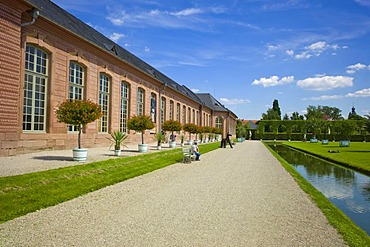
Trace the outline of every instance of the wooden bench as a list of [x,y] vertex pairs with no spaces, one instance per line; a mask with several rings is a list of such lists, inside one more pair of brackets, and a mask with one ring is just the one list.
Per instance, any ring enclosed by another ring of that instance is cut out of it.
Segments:
[[191,153],[191,148],[189,147],[183,147],[182,149],[183,159],[183,163],[191,163],[192,160],[195,160],[195,155]]

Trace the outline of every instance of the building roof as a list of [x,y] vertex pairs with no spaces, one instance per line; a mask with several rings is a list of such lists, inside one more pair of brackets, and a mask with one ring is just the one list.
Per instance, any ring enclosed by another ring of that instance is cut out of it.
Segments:
[[[171,79],[147,63],[140,59],[99,32],[79,19],[69,13],[49,0],[25,0],[35,6],[40,12],[40,16],[80,37],[85,40],[102,49],[126,63],[155,79],[176,91],[187,96],[188,90]],[[190,97],[194,100],[197,98]],[[201,103],[198,98],[198,103]]]
[[97,31],[93,28],[49,0],[25,0],[37,8],[40,12],[40,16],[61,27],[78,36],[92,44],[102,49],[126,63],[155,79],[167,86],[200,104],[205,105],[211,109],[217,111],[232,112],[226,108],[211,95],[209,93],[201,94],[196,94],[184,85],[180,85],[153,67],[114,42]]
[[210,94],[208,93],[199,93],[196,95],[200,98],[204,105],[211,109],[215,111],[226,112],[230,111],[225,107]]

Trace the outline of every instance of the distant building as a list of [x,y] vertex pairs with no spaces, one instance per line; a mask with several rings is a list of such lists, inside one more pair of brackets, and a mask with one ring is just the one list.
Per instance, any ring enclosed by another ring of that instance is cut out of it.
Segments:
[[353,106],[351,111],[348,116],[348,119],[350,119],[355,116],[357,116],[357,114],[355,110],[355,107]]
[[55,116],[55,110],[59,104],[67,99],[89,99],[100,104],[104,116],[99,120],[88,125],[83,131],[82,146],[87,147],[96,147],[107,146],[109,134],[113,129],[129,133],[128,142],[139,142],[140,135],[127,129],[127,120],[134,115],[150,115],[157,126],[152,130],[147,131],[145,135],[159,131],[163,122],[170,119],[178,120],[182,123],[192,123],[202,126],[220,127],[224,132],[229,131],[234,134],[237,116],[227,108],[208,103],[213,96],[197,95],[185,86],[180,85],[150,65],[143,61],[49,0],[0,0],[0,25],[2,32],[2,42],[0,56],[1,69],[0,96],[0,156],[5,156],[45,149],[66,149],[75,147],[77,135],[74,128],[58,122]]
[[244,124],[248,124],[251,130],[257,130],[258,126],[258,124],[257,124],[259,120],[242,120],[243,125]]

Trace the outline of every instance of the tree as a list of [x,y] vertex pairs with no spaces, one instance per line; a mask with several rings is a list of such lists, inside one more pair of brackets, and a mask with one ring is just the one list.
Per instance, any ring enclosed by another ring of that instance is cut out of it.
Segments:
[[281,120],[281,112],[278,101],[277,99],[274,99],[273,104],[273,111],[275,111],[279,117],[279,120]]
[[370,115],[365,115],[367,118],[365,122],[364,128],[369,134],[370,132]]
[[165,131],[170,131],[171,133],[171,141],[175,141],[174,132],[176,131],[180,131],[182,128],[181,122],[173,120],[168,120],[163,123],[162,128]]
[[236,125],[236,136],[240,138],[241,137],[245,137],[246,133],[246,131],[245,127],[242,122],[242,121],[238,119]]
[[289,120],[289,117],[287,113],[286,112],[283,118],[283,120]]
[[270,107],[265,114],[264,112],[262,115],[262,120],[281,120],[281,117],[278,115],[279,114],[272,109]]
[[331,120],[342,120],[343,118],[341,114],[341,110],[339,108],[335,107],[324,106],[318,105],[317,107],[309,105],[311,106],[307,107],[307,114],[305,114],[306,119],[308,120],[314,118],[318,119]]
[[318,107],[310,105],[307,108],[307,114],[306,112],[305,116],[307,120],[314,119],[323,119],[323,114],[322,109],[320,105]]
[[81,136],[82,128],[86,126],[89,123],[93,122],[101,117],[102,115],[101,109],[99,105],[89,100],[66,100],[59,105],[56,111],[56,116],[58,121],[76,126],[78,133],[78,149],[81,149]]
[[198,127],[198,126],[192,123],[188,123],[183,125],[183,129],[184,131],[189,133],[189,140],[191,140],[191,134],[197,133]]
[[262,120],[281,120],[281,113],[280,108],[278,102],[279,101],[275,99],[273,102],[273,106],[272,108],[268,108],[267,112],[262,114]]
[[144,132],[145,130],[154,128],[154,124],[152,121],[151,117],[146,115],[141,115],[139,116],[132,116],[127,122],[128,129],[134,130],[140,132],[141,132],[142,145],[143,143],[144,145]]
[[292,120],[304,120],[304,116],[299,114],[298,112],[293,112],[291,117],[289,118]]

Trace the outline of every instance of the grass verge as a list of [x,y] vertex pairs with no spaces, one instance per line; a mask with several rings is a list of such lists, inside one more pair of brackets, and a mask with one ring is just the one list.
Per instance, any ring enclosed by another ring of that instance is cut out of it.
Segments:
[[329,224],[331,224],[342,236],[346,243],[350,246],[355,247],[370,246],[370,238],[366,232],[359,227],[340,210],[334,205],[319,191],[313,186],[303,177],[288,163],[281,157],[275,152],[265,143],[265,145],[270,151],[279,161],[282,165],[290,174],[295,180],[301,188],[321,210],[328,220]]
[[[6,177],[0,177],[0,223],[4,222],[37,210],[58,204],[63,202],[116,183],[177,163],[182,161],[182,152],[180,148],[172,150],[140,155],[131,157],[126,157],[91,163],[87,164],[21,175]],[[202,144],[200,148],[203,154],[218,148],[219,143]]]
[[[355,142],[351,142],[350,147],[339,147],[339,142],[331,142],[327,145],[323,145],[320,143],[298,142],[283,142],[283,144],[302,151],[309,153],[313,155],[332,162],[339,164],[343,166],[351,168],[365,174],[370,175],[370,143]],[[329,150],[338,151],[333,153],[329,152]]]

